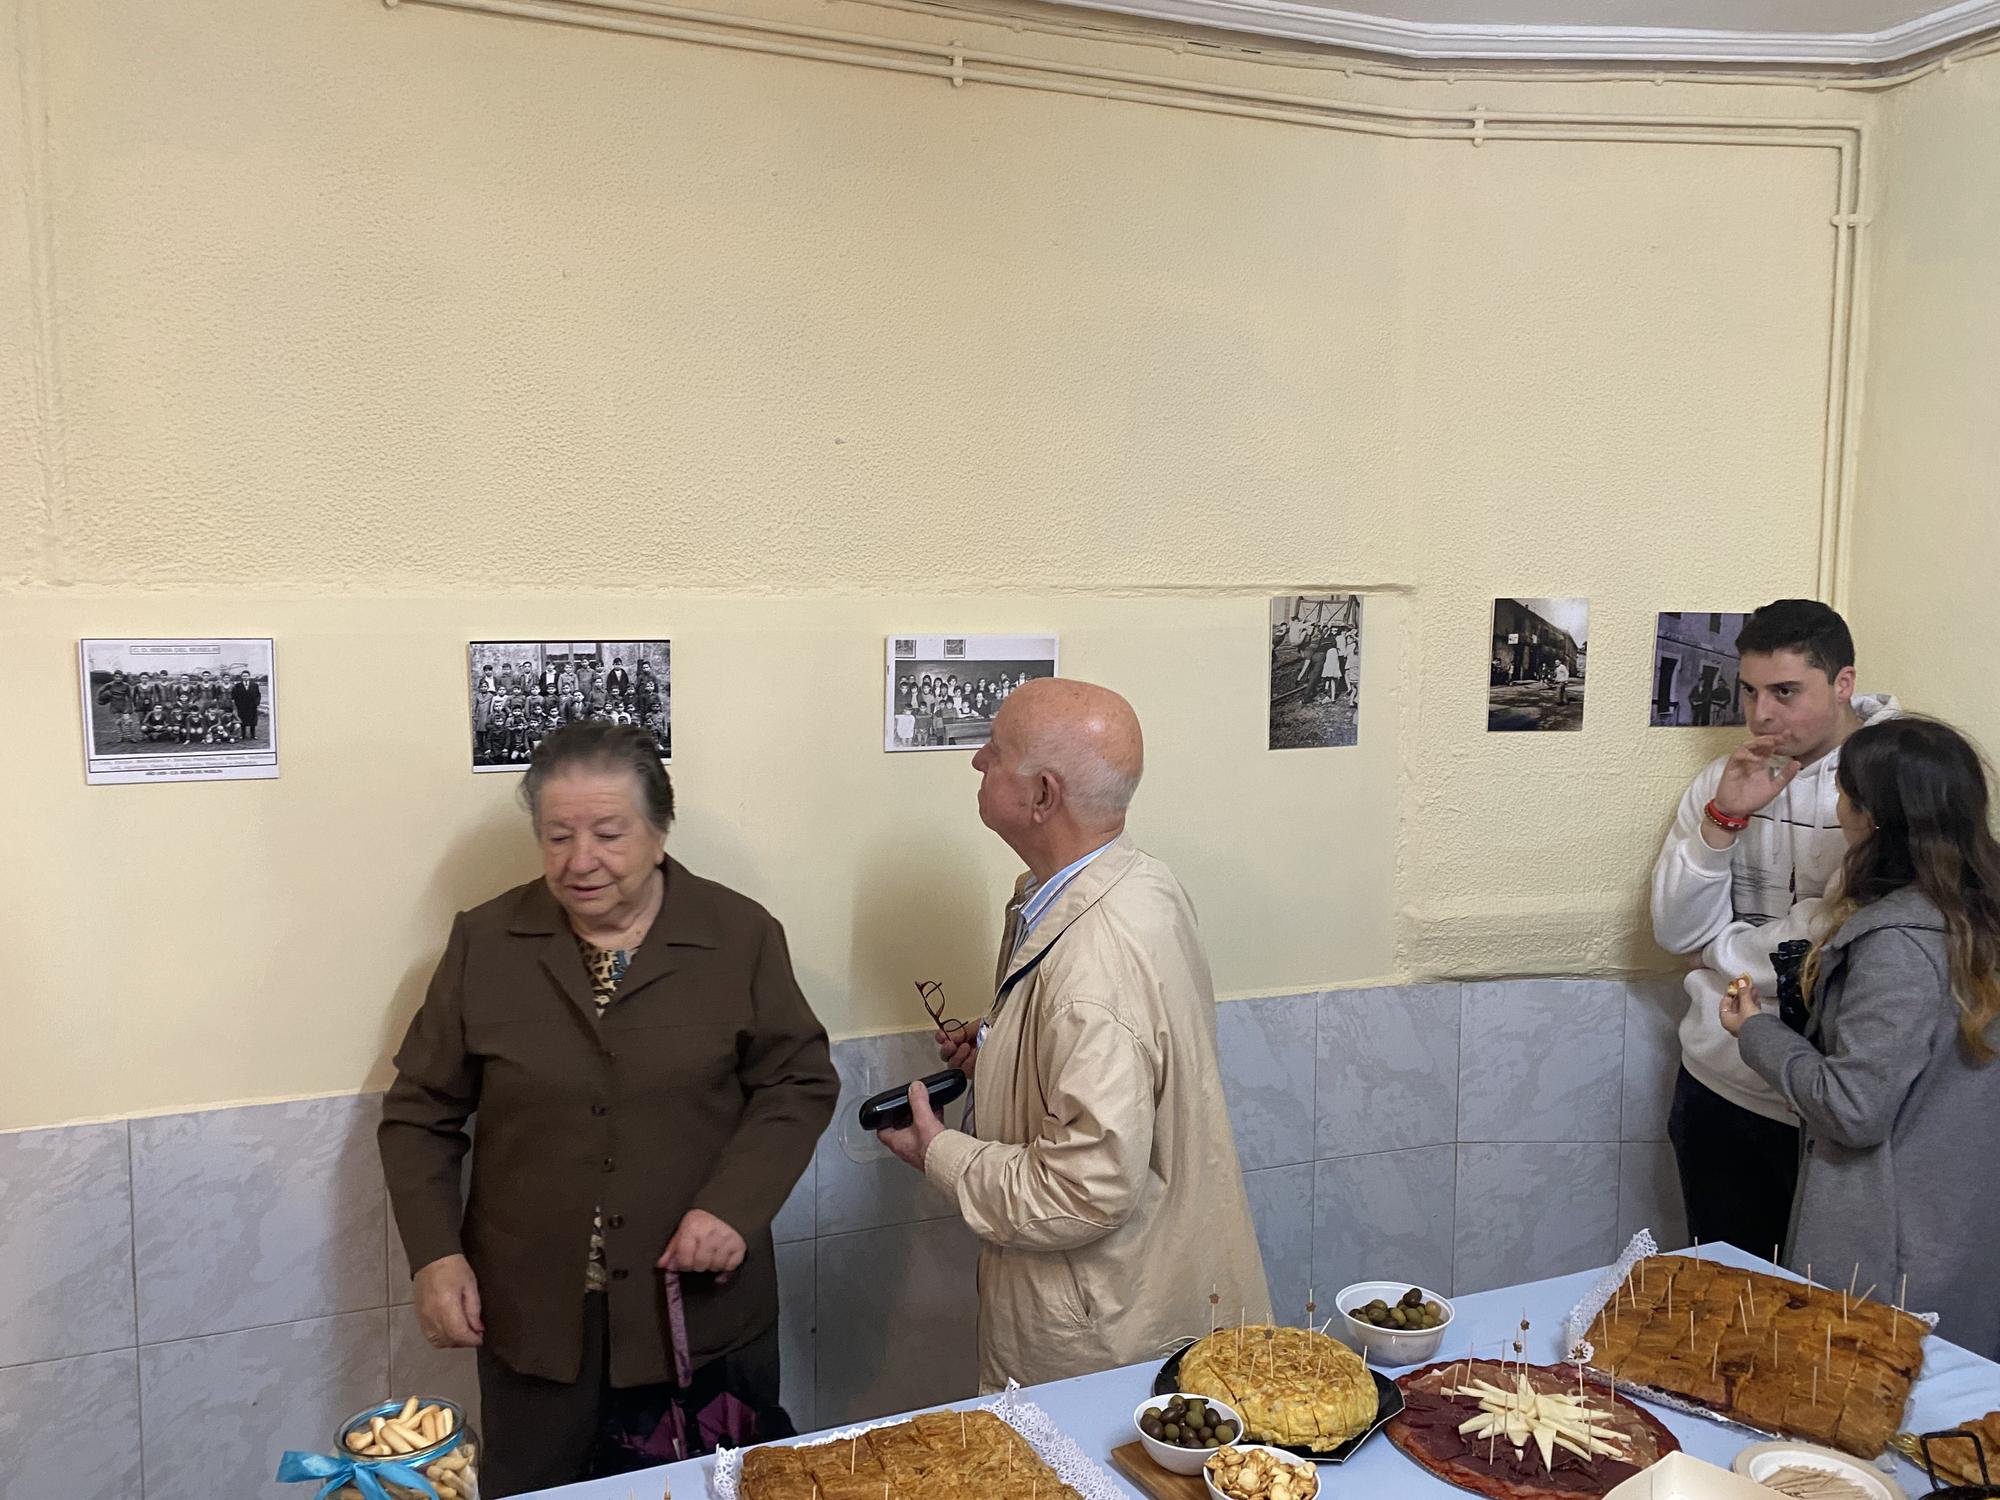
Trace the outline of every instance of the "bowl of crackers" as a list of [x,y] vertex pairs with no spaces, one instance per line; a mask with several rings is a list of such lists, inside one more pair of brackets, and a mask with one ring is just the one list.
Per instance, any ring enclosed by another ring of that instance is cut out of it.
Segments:
[[1318,1471],[1313,1463],[1265,1445],[1239,1444],[1221,1448],[1209,1456],[1202,1472],[1211,1500],[1316,1500],[1319,1488]]

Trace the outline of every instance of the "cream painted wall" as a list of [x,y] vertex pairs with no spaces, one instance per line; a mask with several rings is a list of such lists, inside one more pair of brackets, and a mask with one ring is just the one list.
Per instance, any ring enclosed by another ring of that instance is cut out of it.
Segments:
[[16,58],[35,36],[34,16],[24,9],[16,26],[0,29],[0,180],[7,190],[0,193],[0,581],[19,583],[40,574],[38,552],[50,527],[51,476],[45,466],[48,425],[41,398],[54,382],[42,367],[37,310],[49,300],[41,280],[47,263],[39,252],[34,204],[41,186],[43,156],[29,99],[40,92]]
[[[1784,593],[1813,593],[1819,413],[1825,382],[1802,378],[1802,365],[1826,361],[1825,299],[1802,294],[1831,282],[1831,239],[1812,223],[1832,193],[1832,176],[1766,151],[1729,155],[1653,147],[1559,146],[1505,150],[1497,161],[1441,146],[1421,147],[1428,188],[1403,251],[1424,303],[1406,328],[1403,503],[1416,521],[1419,634],[1410,646],[1415,710],[1406,722],[1400,954],[1413,971],[1456,973],[1607,972],[1651,961],[1645,880],[1666,822],[1692,770],[1730,740],[1707,732],[1648,729],[1655,616],[1661,608],[1742,610]],[[1493,593],[1592,598],[1588,701],[1582,739],[1483,734],[1484,679],[1465,670],[1487,656]]]
[[1879,162],[1869,340],[1871,352],[1862,466],[1864,505],[1856,526],[1852,592],[1854,623],[1862,647],[1911,703],[1955,722],[1980,740],[1990,756],[2000,756],[2000,595],[1992,581],[2000,548],[2000,263],[2000,55],[1987,55],[1930,75],[1886,99]]
[[[882,635],[909,628],[1059,629],[1067,668],[1129,692],[1151,737],[1137,832],[1180,871],[1203,914],[1220,987],[1237,995],[1435,975],[1619,972],[1658,965],[1643,924],[1643,874],[1678,787],[1722,741],[1644,728],[1654,610],[1739,607],[1816,587],[1834,263],[1835,156],[1797,145],[1417,141],[890,74],[358,0],[19,0],[7,76],[38,139],[0,161],[7,185],[0,431],[32,439],[0,502],[0,627],[28,734],[9,743],[0,928],[13,1046],[0,1051],[0,1128],[376,1083],[455,910],[533,873],[507,779],[466,773],[463,642],[483,636],[668,633],[674,638],[681,854],[783,917],[804,982],[837,1034],[908,1027],[920,974],[976,1002],[1011,860],[976,823],[965,756],[885,757],[878,748]],[[74,639],[177,631],[277,635],[284,776],[264,784],[85,789],[79,764]],[[837,23],[903,38],[962,38],[1062,62],[1419,109],[1550,109],[1719,121],[1866,118],[1868,99],[1795,87],[1402,83],[850,5]],[[1261,699],[1267,594],[1311,585],[1370,588],[1362,745],[1352,752],[1266,752]],[[1589,726],[1576,737],[1484,734],[1486,617],[1495,592],[1593,597]],[[762,14],[828,22],[821,5],[775,0]]]
[[[1261,748],[1266,603],[1260,599],[922,598],[889,595],[795,600],[541,596],[291,601],[269,598],[14,601],[36,701],[74,699],[74,638],[130,618],[139,633],[177,633],[217,610],[277,638],[283,777],[273,782],[68,790],[75,747],[56,735],[26,753],[17,785],[64,793],[41,821],[36,868],[10,870],[7,951],[23,992],[69,999],[20,1008],[0,1096],[15,1122],[80,1113],[387,1081],[384,1059],[418,1001],[452,914],[537,873],[513,776],[468,774],[461,642],[500,635],[563,638],[585,617],[617,639],[668,631],[675,643],[676,783],[682,807],[669,847],[689,866],[753,894],[786,923],[800,980],[831,1024],[848,1034],[923,1023],[911,982],[940,976],[962,1013],[990,982],[1000,903],[1018,867],[977,820],[969,755],[883,755],[879,696],[884,633],[911,622],[1003,631],[1060,626],[1068,671],[1125,687],[1149,729],[1151,762],[1134,831],[1182,873],[1204,919],[1217,972],[1266,990],[1358,982],[1393,970],[1394,889],[1381,854],[1394,843],[1400,600],[1371,599],[1363,672],[1373,683],[1363,744],[1347,755],[1269,754]],[[400,686],[386,695],[354,692],[358,662],[395,659]],[[92,954],[80,975],[63,944],[54,934]],[[39,816],[15,796],[8,821]],[[1312,889],[1288,895],[1308,862]]]

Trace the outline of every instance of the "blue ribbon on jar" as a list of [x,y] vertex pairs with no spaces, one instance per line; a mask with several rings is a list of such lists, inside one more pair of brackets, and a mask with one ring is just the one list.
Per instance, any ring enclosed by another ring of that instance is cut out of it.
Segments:
[[[449,1417],[449,1435],[432,1445],[406,1454],[374,1457],[343,1451],[328,1454],[288,1451],[281,1458],[276,1478],[281,1482],[323,1481],[313,1500],[324,1500],[350,1484],[367,1500],[396,1500],[384,1486],[389,1483],[428,1500],[440,1500],[438,1489],[421,1470],[463,1446],[469,1434],[463,1410],[454,1402],[436,1397],[431,1403],[443,1408]],[[405,1403],[392,1400],[359,1412],[340,1425],[335,1449],[341,1449],[350,1433],[366,1430],[373,1417],[395,1418]]]
[[314,1500],[322,1500],[351,1483],[368,1500],[392,1500],[383,1484],[388,1482],[437,1500],[437,1490],[423,1474],[398,1460],[288,1451],[281,1458],[276,1477],[281,1482],[324,1481]]

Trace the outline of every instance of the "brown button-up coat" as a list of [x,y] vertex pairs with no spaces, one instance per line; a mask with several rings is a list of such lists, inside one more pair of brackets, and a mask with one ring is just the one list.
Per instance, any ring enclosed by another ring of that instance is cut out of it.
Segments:
[[[377,1139],[391,1198],[412,1268],[462,1251],[478,1276],[487,1348],[515,1372],[561,1381],[578,1379],[592,1209],[603,1210],[613,1385],[627,1386],[671,1379],[663,1283],[655,1264],[685,1213],[699,1207],[731,1225],[747,1243],[747,1260],[724,1287],[709,1276],[683,1277],[690,1342],[696,1365],[740,1348],[770,1329],[778,1313],[771,1223],[809,1161],[839,1091],[825,1033],[796,984],[780,924],[753,901],[666,860],[663,907],[601,1017],[568,918],[539,879],[456,917],[444,956],[399,1052]],[[469,1194],[461,1196],[462,1160],[472,1152]]]

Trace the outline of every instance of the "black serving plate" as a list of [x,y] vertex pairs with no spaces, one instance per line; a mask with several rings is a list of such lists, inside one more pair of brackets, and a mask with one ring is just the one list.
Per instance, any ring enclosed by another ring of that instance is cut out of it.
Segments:
[[[1298,1445],[1267,1444],[1282,1451],[1323,1464],[1341,1464],[1393,1417],[1402,1412],[1405,1404],[1400,1386],[1371,1367],[1369,1371],[1378,1392],[1378,1407],[1373,1421],[1362,1432],[1331,1450],[1320,1450]],[[1167,1360],[1156,1376],[1153,1389],[1156,1396],[1170,1395],[1183,1389],[1178,1382],[1181,1361],[1190,1343]],[[1242,1441],[1255,1442],[1261,1441],[1246,1430]]]

